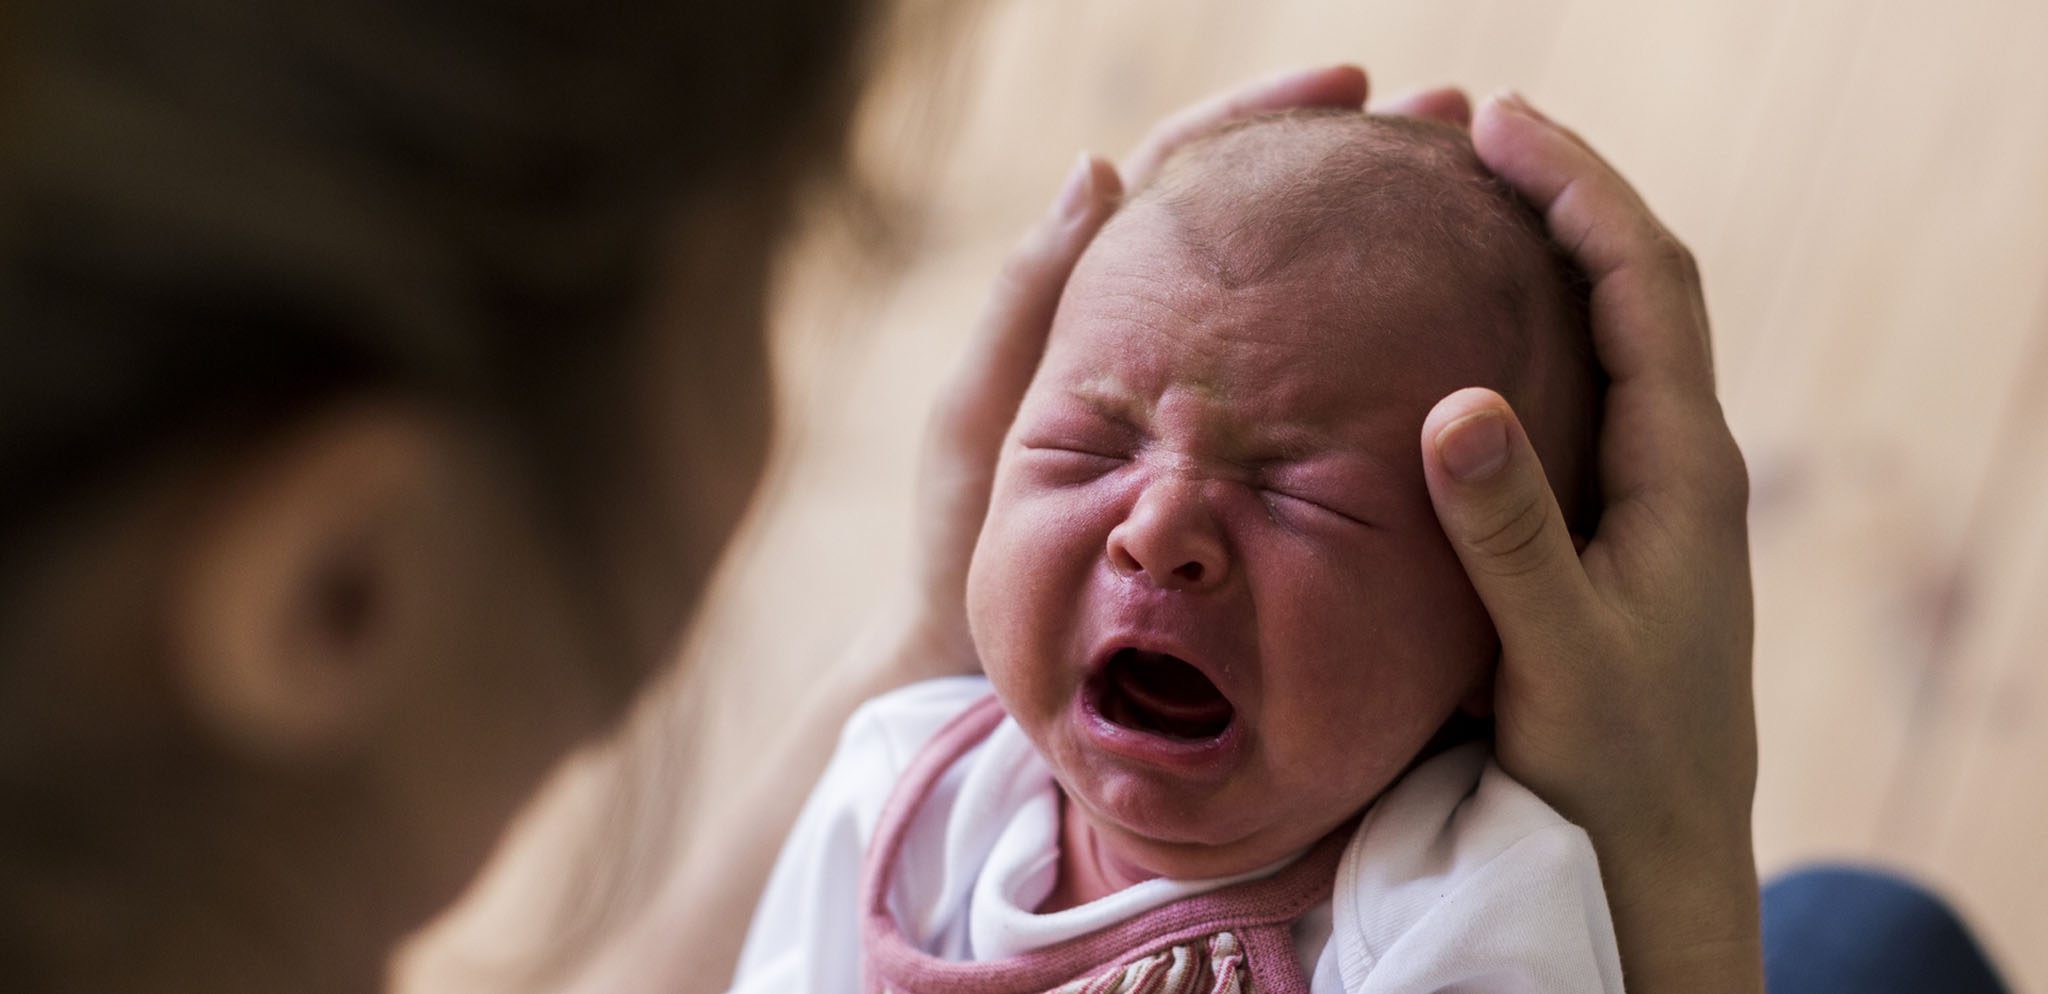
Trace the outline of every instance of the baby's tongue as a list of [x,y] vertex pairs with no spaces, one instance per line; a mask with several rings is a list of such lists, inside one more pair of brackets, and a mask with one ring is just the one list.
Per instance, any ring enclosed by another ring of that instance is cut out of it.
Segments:
[[1146,653],[1131,653],[1109,673],[1118,691],[1124,696],[1134,714],[1120,716],[1141,727],[1182,738],[1206,738],[1219,734],[1230,722],[1235,709],[1208,679],[1193,667],[1173,657]]

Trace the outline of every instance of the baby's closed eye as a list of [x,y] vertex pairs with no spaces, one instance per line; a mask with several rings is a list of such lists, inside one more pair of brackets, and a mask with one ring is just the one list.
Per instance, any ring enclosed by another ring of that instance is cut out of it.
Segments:
[[1132,454],[1128,448],[1114,440],[1056,434],[1027,435],[1019,440],[1022,460],[1033,473],[1050,483],[1061,484],[1086,482],[1115,471],[1129,462]]
[[1352,477],[1358,475],[1328,466],[1313,464],[1282,464],[1262,468],[1255,483],[1269,505],[1280,511],[1321,515],[1354,525],[1370,528],[1384,527],[1376,516],[1367,513],[1366,487]]
[[1137,454],[1143,440],[1130,425],[1114,423],[1094,412],[1052,411],[1026,423],[1017,438],[1024,458],[1055,481],[1084,481],[1109,473],[1127,463]]

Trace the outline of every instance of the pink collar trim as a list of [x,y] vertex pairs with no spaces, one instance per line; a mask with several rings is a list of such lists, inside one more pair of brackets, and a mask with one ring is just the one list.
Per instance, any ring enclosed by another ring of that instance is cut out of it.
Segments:
[[1263,994],[1308,994],[1308,987],[1292,948],[1291,927],[1305,913],[1328,898],[1352,822],[1331,833],[1295,862],[1272,875],[1171,902],[1127,921],[1029,953],[998,960],[977,962],[948,961],[925,953],[906,940],[888,906],[889,891],[913,817],[947,769],[993,731],[1006,716],[993,695],[967,708],[946,725],[913,760],[886,804],[863,870],[860,898],[864,949],[863,988],[870,994],[895,991],[911,994],[1037,994],[1151,954],[1227,930],[1238,934],[1256,989]]

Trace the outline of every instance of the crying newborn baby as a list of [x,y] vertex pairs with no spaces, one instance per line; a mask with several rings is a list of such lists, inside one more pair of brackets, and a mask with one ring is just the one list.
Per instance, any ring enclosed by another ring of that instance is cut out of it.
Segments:
[[1422,477],[1420,427],[1435,401],[1464,386],[1485,385],[1505,394],[1519,413],[1571,521],[1584,495],[1599,395],[1581,289],[1528,208],[1483,169],[1462,130],[1334,111],[1252,119],[1186,147],[1106,225],[1070,277],[1042,362],[1007,441],[967,589],[970,623],[987,676],[922,683],[871,702],[857,714],[786,846],[751,930],[735,986],[748,991],[1032,992],[1535,990],[1621,990],[1612,928],[1587,837],[1493,765],[1483,730],[1498,642],[1434,515]]

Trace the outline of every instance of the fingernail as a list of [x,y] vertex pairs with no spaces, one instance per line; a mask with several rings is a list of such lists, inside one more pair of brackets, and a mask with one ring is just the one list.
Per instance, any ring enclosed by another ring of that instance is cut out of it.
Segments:
[[1436,445],[1443,464],[1455,479],[1468,483],[1482,482],[1496,475],[1506,463],[1508,452],[1508,436],[1505,420],[1497,410],[1485,410],[1460,418],[1439,431],[1436,437]]
[[1065,180],[1056,208],[1060,217],[1071,221],[1081,216],[1092,201],[1093,173],[1093,156],[1084,150]]
[[1334,63],[1306,69],[1284,72],[1271,78],[1270,84],[1275,87],[1291,86],[1322,78],[1337,72],[1354,72],[1360,75],[1364,75],[1364,69],[1353,63]]
[[1505,90],[1496,95],[1496,99],[1510,110],[1543,122],[1548,123],[1550,119],[1531,104],[1520,92],[1513,90]]
[[[1467,96],[1455,87],[1419,87],[1405,92],[1388,102],[1388,106],[1420,105],[1426,97],[1433,97],[1446,102],[1444,108],[1450,111],[1449,117],[1442,119],[1451,121],[1462,126],[1470,126],[1472,107]],[[1417,115],[1434,118],[1435,113]]]

